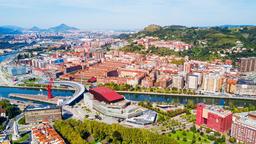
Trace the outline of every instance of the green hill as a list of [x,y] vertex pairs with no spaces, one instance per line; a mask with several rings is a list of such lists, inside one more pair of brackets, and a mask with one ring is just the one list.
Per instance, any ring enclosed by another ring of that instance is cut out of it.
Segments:
[[[256,56],[256,27],[254,26],[228,27],[208,27],[204,28],[198,27],[189,27],[174,25],[176,26],[166,26],[162,27],[155,25],[149,25],[139,32],[135,34],[125,37],[127,39],[136,39],[143,38],[147,36],[157,37],[161,40],[179,40],[193,45],[193,49],[182,52],[180,52],[176,55],[183,56],[187,55],[193,59],[206,60],[210,60],[214,58],[227,59],[231,59],[235,60],[238,58],[243,57]],[[152,51],[145,51],[140,47],[139,49],[137,46],[133,49],[134,44],[122,49],[125,51],[131,51],[136,50],[143,51],[140,53],[148,53]],[[236,52],[236,48],[246,48],[246,50]],[[162,49],[159,49],[161,55],[165,55]],[[158,53],[157,50],[154,49],[155,53]],[[167,52],[172,54],[175,52]],[[229,50],[233,50],[230,53]]]

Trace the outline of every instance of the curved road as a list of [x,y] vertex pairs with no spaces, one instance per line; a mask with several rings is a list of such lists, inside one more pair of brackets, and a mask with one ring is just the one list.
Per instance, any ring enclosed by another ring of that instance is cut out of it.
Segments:
[[69,81],[54,81],[55,84],[63,85],[73,87],[75,90],[75,92],[72,97],[64,102],[65,105],[69,105],[73,104],[76,100],[80,99],[83,94],[86,90],[84,86],[84,85],[81,84],[77,82]]

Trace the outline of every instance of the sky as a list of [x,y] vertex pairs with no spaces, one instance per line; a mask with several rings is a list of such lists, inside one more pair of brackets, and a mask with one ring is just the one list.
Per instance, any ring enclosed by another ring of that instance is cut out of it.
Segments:
[[0,0],[0,25],[15,25],[28,28],[33,26],[37,26],[42,28],[46,28],[58,25],[62,23],[82,29],[140,29],[150,24],[157,24],[162,26],[169,25],[201,26],[212,26],[228,24],[256,24],[256,0]]

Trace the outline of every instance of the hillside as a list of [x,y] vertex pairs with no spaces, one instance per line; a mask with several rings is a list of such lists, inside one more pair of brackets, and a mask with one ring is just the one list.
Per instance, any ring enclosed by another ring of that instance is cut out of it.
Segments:
[[[135,34],[127,36],[122,36],[122,38],[133,39],[138,39],[143,38],[147,36],[157,37],[162,40],[177,40],[186,42],[193,45],[192,49],[182,52],[177,53],[179,56],[183,56],[188,55],[193,59],[206,60],[213,58],[228,59],[227,58],[235,60],[238,58],[243,57],[252,56],[256,56],[256,27],[252,26],[230,27],[211,27],[207,28],[193,27],[177,26],[179,25],[171,26],[158,27],[155,25],[150,25],[143,30]],[[125,50],[126,52],[128,48],[126,46]],[[160,48],[159,51],[164,51]],[[161,52],[159,52],[163,55],[165,55]],[[166,52],[169,53],[174,53],[172,52]],[[145,53],[145,51],[142,52]]]
[[3,34],[21,34],[22,32],[18,30],[6,27],[0,27],[0,35]]

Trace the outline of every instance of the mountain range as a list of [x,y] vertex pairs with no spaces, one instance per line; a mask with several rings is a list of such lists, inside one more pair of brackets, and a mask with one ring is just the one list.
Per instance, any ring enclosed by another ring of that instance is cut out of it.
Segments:
[[48,28],[49,29],[43,29],[36,26],[34,26],[31,28],[23,28],[18,26],[8,25],[0,26],[0,34],[19,34],[29,32],[67,32],[79,30],[78,28],[72,27],[65,24],[60,24],[60,25]]

